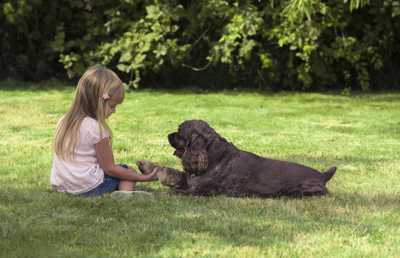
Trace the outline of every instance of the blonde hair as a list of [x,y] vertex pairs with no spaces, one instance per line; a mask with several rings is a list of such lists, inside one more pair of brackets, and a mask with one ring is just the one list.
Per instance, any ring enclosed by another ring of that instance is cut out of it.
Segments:
[[112,133],[105,120],[106,118],[106,113],[110,109],[108,98],[120,93],[123,99],[124,97],[124,89],[123,84],[119,77],[112,71],[106,68],[99,66],[92,66],[82,76],[79,81],[77,86],[74,100],[69,110],[61,119],[57,127],[53,144],[54,151],[61,159],[74,159],[74,150],[75,150],[79,136],[79,131],[80,125],[83,119],[88,116],[98,121],[100,129],[100,134],[102,137],[103,129],[108,130],[111,140]]

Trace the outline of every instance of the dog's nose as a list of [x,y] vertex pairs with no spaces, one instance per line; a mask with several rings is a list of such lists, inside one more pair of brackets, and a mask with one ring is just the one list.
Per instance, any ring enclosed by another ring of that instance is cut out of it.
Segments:
[[170,139],[174,138],[177,133],[175,132],[168,134],[168,139]]
[[168,140],[171,146],[175,148],[178,148],[177,139],[177,133],[175,132],[176,133],[172,133],[168,135]]
[[173,154],[174,155],[180,158],[182,157],[185,151],[181,149],[176,149]]

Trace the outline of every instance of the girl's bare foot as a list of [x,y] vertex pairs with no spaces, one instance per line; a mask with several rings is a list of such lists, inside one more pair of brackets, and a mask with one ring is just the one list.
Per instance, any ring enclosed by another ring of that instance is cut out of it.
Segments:
[[145,191],[141,191],[135,190],[137,191],[115,191],[111,193],[111,197],[115,199],[125,199],[132,198],[140,196],[149,196],[149,197],[153,196],[153,194],[149,192]]

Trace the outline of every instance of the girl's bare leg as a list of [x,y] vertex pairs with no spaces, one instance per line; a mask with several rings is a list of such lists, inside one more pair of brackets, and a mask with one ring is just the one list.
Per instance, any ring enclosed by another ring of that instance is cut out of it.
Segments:
[[118,190],[123,191],[133,191],[135,186],[135,182],[131,181],[121,180],[119,184]]

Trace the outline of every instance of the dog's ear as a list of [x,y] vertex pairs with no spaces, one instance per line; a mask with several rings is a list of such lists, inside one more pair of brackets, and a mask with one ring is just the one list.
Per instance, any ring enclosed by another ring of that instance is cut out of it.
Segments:
[[184,152],[181,157],[183,166],[186,172],[191,173],[198,175],[207,169],[208,165],[208,161],[206,149],[206,141],[204,137],[197,133],[192,133],[189,140],[188,139],[187,145]]
[[223,155],[227,148],[227,143],[225,139],[218,137],[213,137],[211,140],[210,144],[208,145],[207,152],[210,159],[217,160]]
[[197,133],[193,133],[191,136],[191,138],[188,144],[188,148],[195,151],[200,151],[205,150],[206,146],[206,140],[201,134]]

